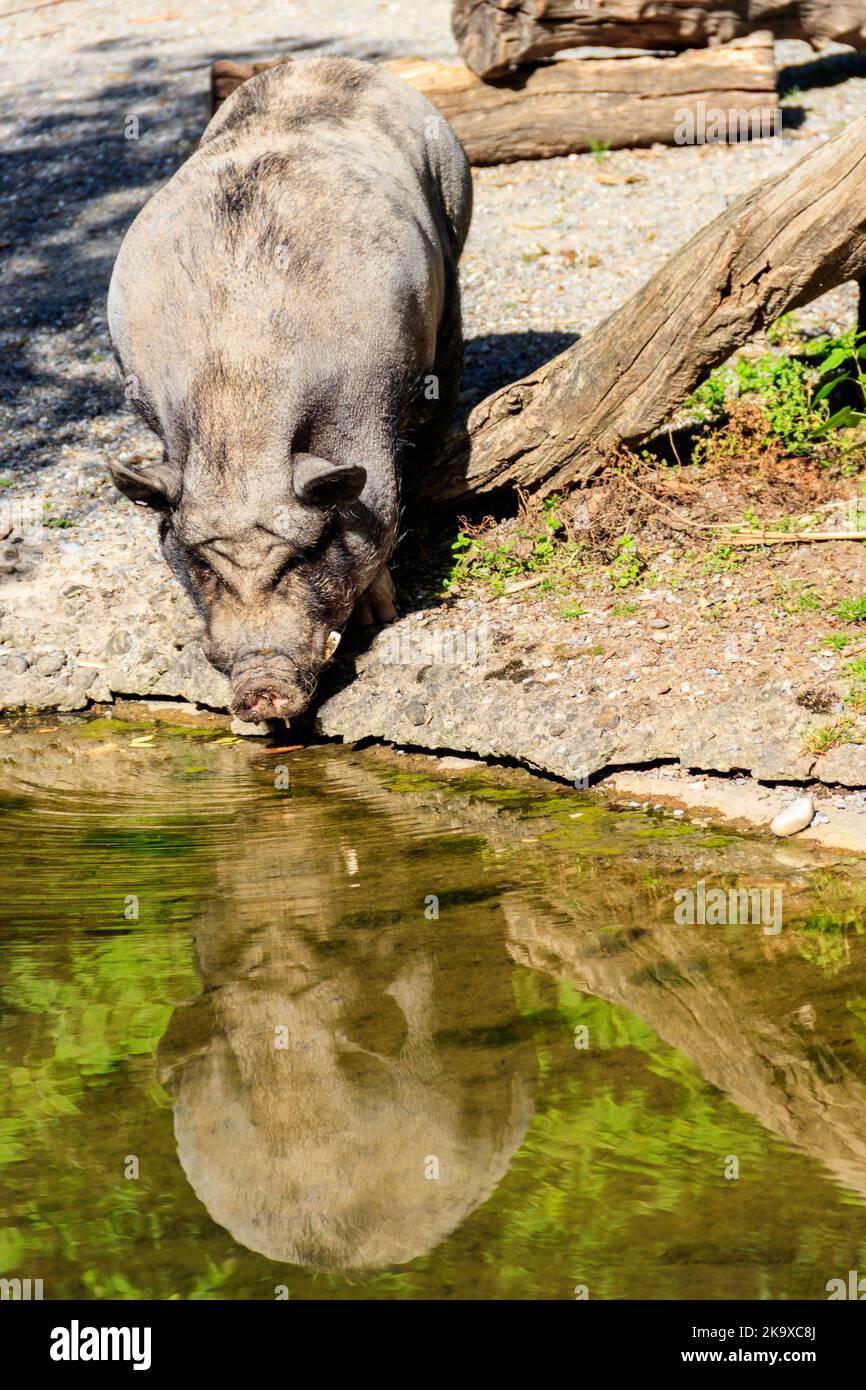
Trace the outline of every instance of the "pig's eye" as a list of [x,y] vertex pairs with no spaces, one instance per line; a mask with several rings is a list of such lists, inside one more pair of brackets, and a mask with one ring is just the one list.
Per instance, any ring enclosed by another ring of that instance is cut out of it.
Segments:
[[210,584],[218,582],[218,576],[209,563],[200,555],[196,554],[189,557],[189,565],[192,572],[196,579],[201,583],[206,584]]
[[287,580],[292,573],[309,566],[320,560],[330,544],[335,530],[334,523],[330,520],[324,527],[318,537],[306,545],[295,550],[280,568],[274,577],[273,584],[275,588]]

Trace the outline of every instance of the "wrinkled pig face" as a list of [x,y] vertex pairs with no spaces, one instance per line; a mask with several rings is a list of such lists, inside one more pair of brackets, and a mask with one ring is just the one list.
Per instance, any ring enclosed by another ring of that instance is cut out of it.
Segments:
[[358,498],[367,477],[363,467],[338,465],[306,455],[295,456],[290,483],[285,474],[277,500],[240,507],[207,500],[196,487],[185,490],[179,480],[157,466],[145,471],[113,467],[115,484],[134,500],[161,511],[160,539],[166,560],[191,597],[205,624],[204,652],[212,664],[232,681],[232,709],[241,718],[255,723],[272,718],[289,719],[307,707],[322,668],[335,649],[356,598],[381,567],[385,539]]

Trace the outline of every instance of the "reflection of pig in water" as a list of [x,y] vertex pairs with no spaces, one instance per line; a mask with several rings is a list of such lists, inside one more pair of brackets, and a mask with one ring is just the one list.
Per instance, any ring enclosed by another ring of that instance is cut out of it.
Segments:
[[205,621],[207,657],[232,680],[234,710],[248,720],[288,717],[303,709],[354,605],[361,622],[395,617],[387,565],[397,526],[399,475],[430,463],[435,437],[456,397],[462,348],[456,266],[470,220],[471,186],[465,156],[451,129],[423,97],[391,74],[347,58],[295,61],[261,74],[239,88],[212,119],[198,150],[140,212],[121,246],[109,293],[109,327],[130,400],[164,443],[163,461],[150,466],[113,465],[117,487],[160,512],[162,550]]
[[[341,940],[279,922],[258,929],[234,925],[227,917],[196,934],[205,992],[191,1005],[177,1009],[159,1051],[161,1076],[174,1097],[174,1127],[181,1163],[194,1190],[213,1218],[244,1246],[278,1260],[321,1271],[375,1270],[408,1261],[433,1248],[495,1190],[522,1141],[532,1113],[531,1086],[536,1064],[531,1044],[514,1042],[504,1030],[513,1018],[512,970],[499,923],[484,925],[471,939],[440,921],[429,925],[429,938],[416,920],[397,927],[350,927]],[[287,1047],[276,1047],[276,1027],[285,1027]]]

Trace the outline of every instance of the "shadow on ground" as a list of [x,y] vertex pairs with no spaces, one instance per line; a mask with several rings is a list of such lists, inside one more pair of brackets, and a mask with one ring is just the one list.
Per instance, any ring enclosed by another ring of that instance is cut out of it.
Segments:
[[851,78],[866,77],[866,53],[845,52],[821,56],[804,63],[781,68],[778,73],[778,96],[783,97],[805,90],[836,85]]
[[[4,322],[0,340],[0,385],[5,431],[14,440],[14,454],[5,464],[26,471],[52,460],[61,444],[75,440],[80,423],[124,408],[120,383],[102,373],[80,373],[80,364],[104,349],[105,300],[113,262],[125,230],[148,197],[169,178],[194,149],[205,126],[209,66],[223,52],[209,50],[190,63],[174,66],[140,54],[140,40],[121,37],[81,48],[106,54],[106,79],[93,93],[66,100],[34,85],[26,106],[34,113],[19,121],[0,148],[0,273],[4,294]],[[308,42],[287,37],[231,56],[243,58],[339,49],[336,41]],[[54,334],[70,335],[56,355],[38,350],[34,338]],[[135,69],[109,77],[112,62]],[[363,51],[367,58],[391,57],[391,52]],[[138,121],[137,138],[128,138],[134,128],[130,116]],[[191,90],[188,73],[198,74]],[[39,435],[27,437],[35,425]]]

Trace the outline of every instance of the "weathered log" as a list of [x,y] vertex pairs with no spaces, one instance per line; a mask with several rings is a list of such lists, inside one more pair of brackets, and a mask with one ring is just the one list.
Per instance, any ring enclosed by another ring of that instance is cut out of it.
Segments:
[[445,440],[437,473],[424,487],[426,494],[442,498],[518,485],[544,493],[587,481],[620,445],[635,447],[659,431],[706,374],[764,326],[844,282],[866,278],[866,116],[862,116],[788,170],[750,191],[700,231],[618,310],[583,339],[527,377],[485,398]]
[[515,66],[543,60],[564,49],[583,46],[619,47],[675,51],[717,45],[757,30],[770,29],[777,38],[800,38],[816,46],[831,39],[861,49],[866,48],[866,0],[657,0],[650,6],[643,0],[453,0],[452,25],[463,59],[474,72],[485,78],[501,74]]
[[[697,50],[669,58],[646,57],[596,60],[559,60],[495,85],[483,82],[464,67],[443,65],[412,58],[391,61],[383,65],[423,93],[453,126],[473,166],[581,152],[600,144],[612,148],[693,142],[712,119],[727,141],[778,133],[780,122],[772,35],[764,32],[712,50]],[[213,66],[211,79],[212,111],[242,82],[274,63],[260,63],[248,67],[223,60]]]
[[697,50],[668,58],[648,57],[592,60],[558,60],[491,86],[463,68],[407,59],[386,64],[391,70],[422,92],[453,126],[473,166],[583,152],[599,145],[614,148],[693,142],[709,110],[727,140],[779,133],[780,123],[772,37],[766,32],[714,50]]

